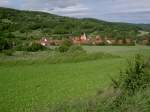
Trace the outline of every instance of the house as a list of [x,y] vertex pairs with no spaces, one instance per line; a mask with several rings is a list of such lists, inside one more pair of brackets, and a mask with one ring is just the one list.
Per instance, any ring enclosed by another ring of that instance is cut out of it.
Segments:
[[98,36],[97,35],[95,41],[96,45],[99,45],[104,43],[104,39],[103,41],[102,37]]
[[132,39],[128,38],[126,40],[125,38],[125,43],[128,45],[130,45],[134,43]]
[[131,39],[127,38],[126,40],[125,38],[126,44],[131,44],[132,40],[131,42]]
[[112,39],[111,41],[114,46],[116,43],[116,39]]
[[110,45],[113,43],[109,40],[106,40],[106,43]]
[[62,44],[63,42],[63,40],[53,40],[54,45],[56,45],[57,46]]
[[63,43],[63,41],[62,40],[58,40],[50,39],[44,37],[44,38],[41,39],[38,43],[39,43],[44,46],[55,45],[59,45]]
[[43,37],[40,41],[40,44],[44,46],[46,46],[50,45],[49,40],[47,38]]
[[119,39],[117,42],[118,45],[123,45],[124,43],[123,39]]
[[81,45],[81,41],[80,37],[76,37],[72,38],[72,40],[73,44],[80,45]]
[[112,45],[113,43],[111,40],[113,39],[105,37],[105,43],[109,45]]
[[150,43],[149,39],[146,37],[142,40],[142,45],[146,45]]

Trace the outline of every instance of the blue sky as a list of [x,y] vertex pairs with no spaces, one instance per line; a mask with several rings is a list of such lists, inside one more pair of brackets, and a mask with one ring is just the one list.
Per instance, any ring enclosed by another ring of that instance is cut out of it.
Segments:
[[47,12],[60,15],[74,17],[81,18],[85,17],[101,19],[103,20],[117,22],[121,22],[140,23],[150,23],[150,0],[0,0],[0,6],[3,7],[7,7],[19,9],[24,10],[34,10]]

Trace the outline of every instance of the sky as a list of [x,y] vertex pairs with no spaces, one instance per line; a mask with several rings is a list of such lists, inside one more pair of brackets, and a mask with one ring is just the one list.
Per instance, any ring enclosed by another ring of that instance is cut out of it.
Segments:
[[138,23],[150,23],[150,0],[0,0],[0,7],[6,7],[24,10],[31,10],[38,11],[42,11],[54,14],[65,16],[80,18],[94,18],[103,20],[108,21],[115,22],[119,22]]

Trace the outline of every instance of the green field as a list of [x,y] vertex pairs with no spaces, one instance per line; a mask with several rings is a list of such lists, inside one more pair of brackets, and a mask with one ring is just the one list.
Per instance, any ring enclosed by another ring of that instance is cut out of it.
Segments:
[[121,56],[117,58],[105,58],[91,61],[87,61],[75,63],[47,64],[49,63],[35,63],[30,65],[22,64],[24,65],[17,64],[19,65],[1,65],[0,68],[0,112],[31,112],[38,108],[42,111],[47,108],[48,105],[61,103],[65,101],[82,100],[96,94],[100,90],[110,85],[111,82],[110,77],[117,77],[119,73],[119,70],[126,67],[126,59],[130,59],[134,54],[140,53],[147,57],[150,56],[150,47],[144,46],[130,46],[126,47],[122,46],[94,46],[90,47],[85,45],[84,49],[91,53],[98,52],[106,52],[114,55]]

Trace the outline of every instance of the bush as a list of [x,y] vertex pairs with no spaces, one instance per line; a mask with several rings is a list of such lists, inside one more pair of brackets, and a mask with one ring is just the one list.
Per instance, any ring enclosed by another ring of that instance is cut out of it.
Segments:
[[3,53],[7,56],[12,56],[14,52],[14,50],[4,50]]
[[122,89],[130,95],[134,95],[135,93],[141,89],[142,89],[146,88],[149,83],[150,85],[150,74],[146,72],[146,68],[147,66],[140,55],[137,55],[134,60],[133,62],[129,62],[129,68],[126,70],[125,75],[121,75],[121,80],[122,82],[120,83],[121,89]]
[[60,45],[58,49],[60,53],[61,52],[67,52],[72,45],[72,44],[71,40],[67,39],[65,39],[62,44],[63,45]]
[[0,51],[10,49],[12,48],[12,42],[6,39],[4,39],[0,38]]
[[21,45],[17,45],[15,48],[16,51],[24,51],[28,48],[24,46],[20,44]]
[[31,52],[42,51],[48,49],[46,47],[41,45],[42,44],[34,43],[28,47],[27,48],[26,50]]
[[71,53],[74,52],[78,51],[83,52],[87,52],[81,47],[83,46],[81,46],[74,45],[70,47],[68,51],[69,52]]
[[59,52],[64,53],[62,52],[67,52],[69,50],[69,46],[63,45],[62,45],[58,48]]
[[27,51],[28,46],[29,48],[29,43],[28,42],[24,42],[20,41],[16,43],[16,45],[15,50],[18,51]]

